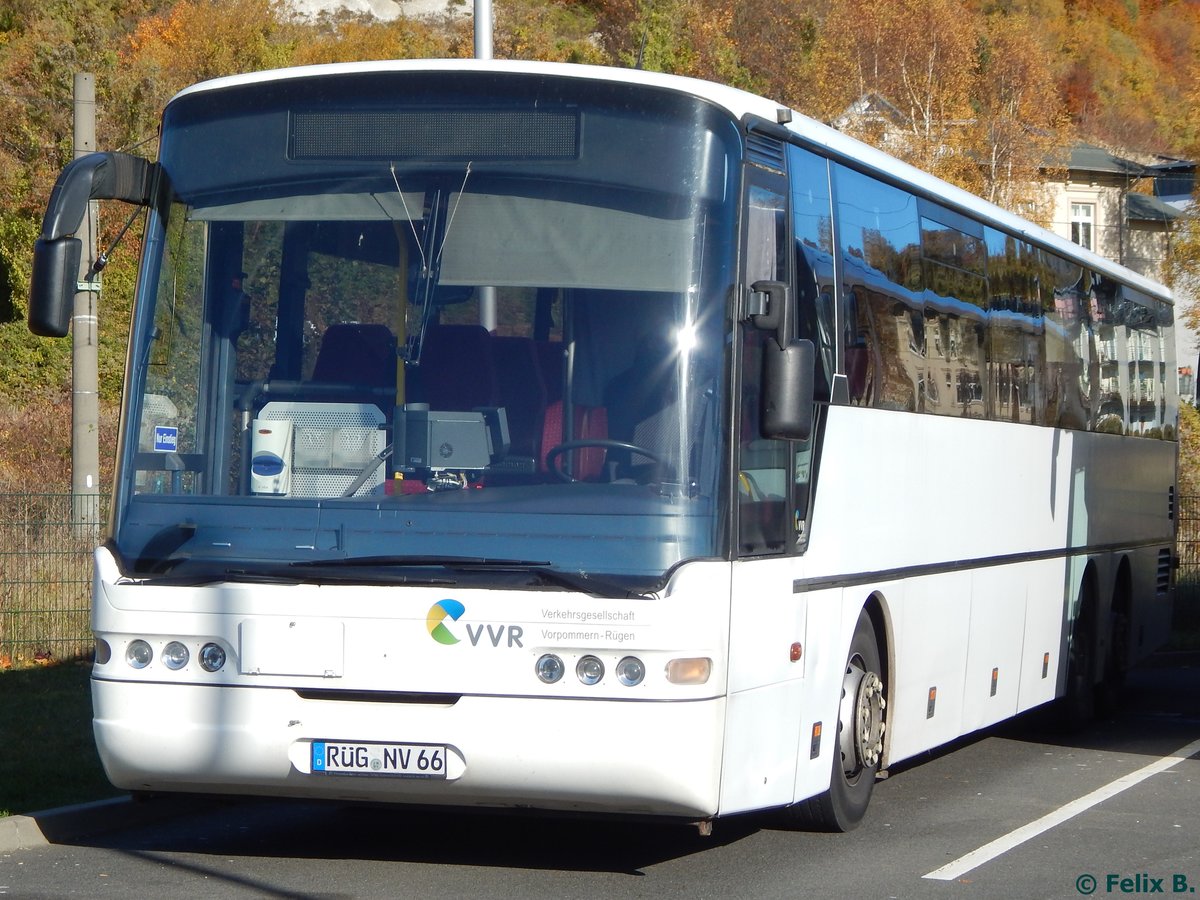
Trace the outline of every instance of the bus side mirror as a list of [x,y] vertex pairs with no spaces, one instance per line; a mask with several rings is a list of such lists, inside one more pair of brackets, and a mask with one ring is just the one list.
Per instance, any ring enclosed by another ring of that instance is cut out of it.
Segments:
[[806,440],[811,436],[815,395],[816,349],[813,341],[792,339],[794,314],[788,284],[777,281],[759,281],[751,285],[750,319],[755,328],[775,331],[774,341],[768,340],[764,348],[760,429],[764,437],[775,439]]
[[90,200],[116,199],[146,207],[151,201],[157,167],[143,159],[122,153],[94,153],[76,159],[64,168],[55,185],[48,203],[41,234],[34,247],[29,308],[29,327],[33,333],[42,336],[62,337],[67,334],[79,274],[78,268],[82,252],[82,242],[74,236],[81,226]]
[[53,240],[39,239],[35,242],[32,268],[28,322],[30,330],[35,335],[46,337],[63,337],[67,335],[72,312],[82,250],[82,241],[72,237],[64,237]]
[[767,438],[793,440],[807,440],[812,433],[815,387],[816,347],[810,340],[793,340],[783,347],[772,341],[768,341],[764,351],[762,420],[760,426],[762,434]]

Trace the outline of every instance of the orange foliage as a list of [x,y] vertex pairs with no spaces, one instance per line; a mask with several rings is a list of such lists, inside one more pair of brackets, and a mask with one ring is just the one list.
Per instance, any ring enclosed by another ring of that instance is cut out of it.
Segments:
[[160,95],[169,95],[198,80],[253,71],[286,64],[290,57],[290,27],[278,14],[279,7],[271,0],[181,0],[167,12],[142,19],[129,36],[122,56],[127,63],[143,71],[158,86]]
[[362,19],[351,20],[338,24],[335,30],[315,40],[301,43],[293,55],[292,63],[298,65],[375,60],[443,57],[449,55],[448,40],[428,26],[416,20],[400,18],[390,22]]

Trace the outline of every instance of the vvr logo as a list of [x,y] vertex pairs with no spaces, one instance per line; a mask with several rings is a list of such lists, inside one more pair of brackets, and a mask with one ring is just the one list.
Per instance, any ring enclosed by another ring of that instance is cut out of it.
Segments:
[[[427,615],[427,629],[431,637],[438,642],[445,645],[457,644],[461,641],[449,628],[445,620],[456,622],[464,615],[465,609],[464,604],[452,599],[445,599],[433,604]],[[465,629],[471,645],[476,647],[484,639],[494,647],[500,647],[505,640],[507,648],[522,647],[523,628],[519,625],[465,624]]]
[[458,643],[459,639],[450,630],[444,622],[446,618],[456,622],[463,614],[466,608],[459,602],[452,599],[445,599],[433,604],[427,615],[427,628],[432,638],[441,644],[450,645]]

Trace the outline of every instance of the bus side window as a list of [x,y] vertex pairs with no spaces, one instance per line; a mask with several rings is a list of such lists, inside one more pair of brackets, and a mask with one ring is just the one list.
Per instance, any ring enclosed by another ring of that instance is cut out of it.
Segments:
[[795,297],[799,338],[812,340],[817,348],[819,361],[816,382],[817,400],[829,400],[835,368],[835,339],[836,329],[833,298],[834,266],[832,224],[833,219],[828,160],[793,144],[787,148],[791,188],[792,223],[796,266]]
[[[795,513],[790,512],[793,474],[789,441],[765,438],[761,432],[763,350],[766,342],[776,340],[773,332],[760,330],[747,321],[742,327],[741,416],[739,439],[739,469],[737,491],[739,514],[738,552],[745,555],[786,552],[793,532]],[[780,191],[756,184],[750,186],[746,254],[746,290],[757,281],[789,281],[789,256],[787,248],[786,196]]]
[[859,309],[859,300],[857,291],[853,288],[846,290],[846,333],[845,348],[846,360],[845,365],[851,401],[860,405],[867,399],[870,370],[870,355],[868,342],[865,333],[865,324],[861,324]]

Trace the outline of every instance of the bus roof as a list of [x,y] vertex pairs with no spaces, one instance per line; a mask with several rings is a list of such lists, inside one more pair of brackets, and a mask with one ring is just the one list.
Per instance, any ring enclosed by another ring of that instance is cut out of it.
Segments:
[[616,67],[530,61],[457,59],[422,59],[328,64],[270,70],[224,77],[202,82],[180,91],[171,102],[191,94],[286,80],[361,73],[418,72],[465,72],[531,74],[633,84],[690,94],[722,108],[739,120],[749,116],[772,122],[787,121],[783,127],[806,143],[895,184],[905,186],[993,226],[1068,257],[1093,270],[1111,276],[1161,300],[1172,302],[1172,293],[1167,287],[1105,258],[1023,218],[818,121],[791,110],[767,98],[721,84],[688,77]]

